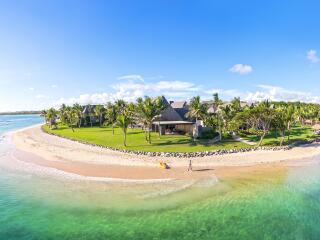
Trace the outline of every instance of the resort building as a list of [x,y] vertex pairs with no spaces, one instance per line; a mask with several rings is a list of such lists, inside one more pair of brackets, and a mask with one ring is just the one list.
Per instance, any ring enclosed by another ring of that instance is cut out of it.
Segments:
[[94,115],[94,108],[98,105],[85,105],[84,107],[83,105],[82,116],[82,124],[85,126],[91,126],[99,123],[99,118]]
[[174,102],[172,101],[168,102],[164,96],[163,101],[165,106],[166,106],[157,119],[153,123],[153,131],[160,131],[161,135],[168,134],[188,134],[192,135],[194,130],[195,122],[193,119],[188,119],[185,114],[189,111],[188,106],[186,101],[180,102]]

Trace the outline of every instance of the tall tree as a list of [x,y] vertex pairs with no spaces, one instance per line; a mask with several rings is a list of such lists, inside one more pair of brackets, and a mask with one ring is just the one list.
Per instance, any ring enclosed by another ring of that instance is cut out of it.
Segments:
[[219,97],[218,93],[214,93],[213,96],[213,102],[212,106],[215,114],[217,112],[219,108],[223,103],[223,102]]
[[240,97],[235,97],[231,102],[230,107],[232,111],[233,114],[231,115],[235,116],[237,113],[242,111],[244,109],[242,109]]
[[56,128],[56,124],[57,112],[54,108],[50,108],[46,113],[46,117],[45,115],[46,121],[49,123],[49,127],[52,129],[54,125]]
[[281,138],[280,142],[280,146],[282,146],[285,138],[285,133],[288,125],[287,124],[287,120],[286,116],[287,112],[287,108],[283,106],[279,106],[281,107],[277,107],[275,110],[273,122],[274,128],[280,132]]
[[41,112],[41,116],[44,118],[45,122],[45,124],[48,124],[47,114],[47,110],[42,110]]
[[[206,116],[208,113],[208,109],[207,105],[203,104],[202,103],[199,95],[191,99],[189,106],[189,110],[186,115],[189,118],[195,118],[196,122],[196,129],[195,129],[197,133],[196,135],[198,135],[198,128],[197,123],[200,119],[204,121],[205,121],[206,117]],[[193,138],[195,141],[195,137],[198,137],[194,135],[193,134]]]
[[67,106],[64,104],[63,103],[59,109],[59,114],[60,120],[64,125],[66,122],[67,115],[66,117]]
[[[219,141],[221,141],[223,136],[223,131],[225,124],[224,126],[224,121],[223,110],[222,112],[221,107],[223,103],[223,102],[219,97],[218,93],[214,93],[213,96],[213,103],[212,105],[216,119],[217,128],[219,133]],[[229,108],[228,109],[224,109],[229,112]]]
[[[151,135],[150,130],[152,129],[152,125],[155,120],[159,115],[164,108],[163,98],[162,97],[152,98],[145,96],[145,98],[138,98],[137,100],[137,104],[138,116],[141,122],[144,123],[145,127],[145,131],[148,130],[148,136],[146,133],[148,143],[151,144]],[[159,126],[159,133],[160,131],[160,124]]]
[[75,108],[71,107],[67,107],[65,111],[65,113],[66,119],[65,119],[67,126],[71,128],[74,133],[74,127],[78,125],[79,120],[79,116],[77,110]]
[[105,109],[102,105],[98,105],[94,108],[94,112],[96,116],[97,117],[98,117],[99,121],[99,125],[101,128],[102,124],[102,121],[103,115],[105,111]]
[[268,132],[269,132],[272,120],[274,116],[274,109],[272,104],[268,101],[264,101],[260,103],[253,109],[252,110],[252,114],[256,117],[258,124],[256,127],[262,129],[262,133],[260,137],[260,142],[259,140],[258,146],[261,146],[262,143],[264,138]]
[[125,111],[128,105],[127,102],[121,99],[120,99],[116,101],[115,104],[116,108],[118,113],[121,114]]
[[106,121],[107,124],[112,126],[112,133],[114,136],[114,128],[116,124],[117,120],[117,114],[118,116],[117,109],[116,105],[111,103],[112,102],[108,102],[106,106],[106,111],[105,115]]
[[118,115],[117,120],[117,125],[122,129],[124,137],[124,143],[123,141],[125,148],[127,145],[127,130],[129,126],[132,121],[133,117],[133,110],[134,110],[132,105],[128,105],[127,107],[123,109],[122,113]]
[[285,115],[286,126],[288,133],[288,142],[290,139],[291,129],[294,124],[295,124],[296,120],[296,109],[294,105],[290,105],[286,108]]
[[76,103],[75,103],[72,108],[73,108],[74,111],[77,115],[78,121],[77,126],[78,124],[78,128],[80,128],[82,124],[82,118],[84,117],[83,114],[83,108],[80,104]]
[[188,113],[186,115],[188,116],[186,117],[195,118],[197,122],[198,119],[204,120],[205,116],[207,113],[207,107],[206,105],[201,103],[201,101],[200,96],[195,96],[197,97],[193,97],[190,102],[189,109]]

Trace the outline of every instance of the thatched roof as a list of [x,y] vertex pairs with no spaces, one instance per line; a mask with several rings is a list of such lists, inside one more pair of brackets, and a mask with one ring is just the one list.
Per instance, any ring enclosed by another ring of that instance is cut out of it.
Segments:
[[[171,105],[163,95],[163,100],[164,104],[166,107],[161,113],[161,121],[182,121],[186,120],[184,116],[187,111],[183,111],[182,112],[183,108],[173,108],[172,106],[172,102]],[[180,104],[176,104],[176,106],[181,106],[184,104],[178,103]]]
[[171,105],[171,107],[175,109],[178,108],[185,108],[187,104],[187,102],[185,101],[175,101],[177,102],[172,102]]
[[87,105],[83,107],[83,111],[81,112],[85,115],[88,115],[92,113],[94,108],[98,105]]

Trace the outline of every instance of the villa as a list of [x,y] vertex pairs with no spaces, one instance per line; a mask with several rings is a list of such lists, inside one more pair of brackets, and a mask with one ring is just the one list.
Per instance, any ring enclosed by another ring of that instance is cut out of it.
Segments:
[[[210,128],[206,127],[202,120],[196,120],[187,116],[188,111],[189,113],[189,106],[187,101],[168,101],[163,95],[162,97],[163,103],[165,107],[161,112],[159,116],[154,120],[152,126],[152,130],[156,132],[160,132],[161,135],[172,134],[185,134],[195,136],[199,136],[202,132],[210,130]],[[99,123],[98,117],[93,114],[93,109],[98,105],[86,105],[82,107],[82,125],[85,126],[95,125]],[[213,101],[203,101],[202,103],[208,105],[208,113],[212,114],[215,113],[215,109],[213,107]],[[250,105],[246,102],[241,102],[241,107],[244,107]],[[222,106],[226,106],[230,104],[230,102],[224,102]],[[139,124],[136,126],[140,126]]]
[[159,117],[153,122],[153,130],[158,132],[160,128],[160,135],[169,134],[188,134],[192,136],[195,123],[194,119],[190,119],[186,117],[186,114],[189,110],[188,105],[186,101],[176,102],[172,101],[168,102],[164,96],[163,101],[166,107],[161,113]]
[[99,123],[99,121],[98,117],[94,116],[93,111],[94,113],[94,108],[98,105],[86,105],[81,108],[83,108],[82,113],[82,124],[85,126],[94,125]]

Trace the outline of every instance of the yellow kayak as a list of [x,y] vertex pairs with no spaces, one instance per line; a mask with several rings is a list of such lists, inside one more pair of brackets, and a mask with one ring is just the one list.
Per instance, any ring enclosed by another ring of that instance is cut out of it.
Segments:
[[167,169],[168,167],[168,165],[166,163],[162,162],[158,163],[160,164],[160,168],[163,169]]

